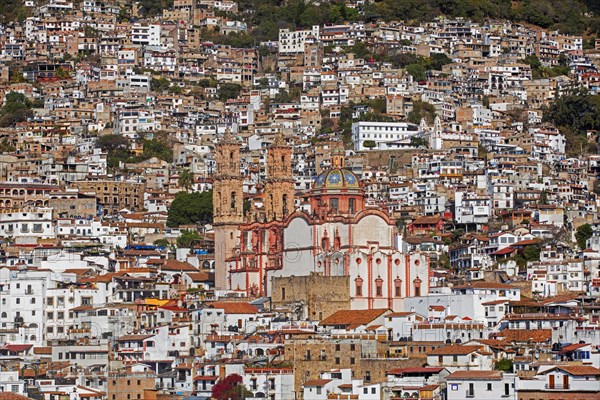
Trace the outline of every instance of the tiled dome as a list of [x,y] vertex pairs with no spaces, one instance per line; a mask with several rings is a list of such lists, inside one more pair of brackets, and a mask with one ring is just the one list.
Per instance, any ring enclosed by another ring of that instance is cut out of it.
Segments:
[[321,173],[315,180],[314,185],[314,189],[356,189],[360,188],[359,181],[355,174],[348,170],[339,168],[335,168]]

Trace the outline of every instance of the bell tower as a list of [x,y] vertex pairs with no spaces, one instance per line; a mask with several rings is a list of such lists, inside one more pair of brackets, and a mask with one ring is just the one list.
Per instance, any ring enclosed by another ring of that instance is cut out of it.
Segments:
[[278,135],[272,146],[268,149],[267,160],[267,178],[265,184],[265,208],[267,221],[277,220],[281,221],[294,211],[294,182],[292,174],[292,162],[291,164],[292,151],[290,146],[286,145],[282,136]]
[[243,221],[243,178],[240,171],[240,149],[238,141],[234,138],[229,129],[227,129],[223,138],[216,146],[216,153],[215,157],[216,169],[213,186],[213,204],[215,243],[215,288],[220,289],[226,289],[227,283],[227,267],[226,260],[234,255],[234,250],[238,243],[239,228]]

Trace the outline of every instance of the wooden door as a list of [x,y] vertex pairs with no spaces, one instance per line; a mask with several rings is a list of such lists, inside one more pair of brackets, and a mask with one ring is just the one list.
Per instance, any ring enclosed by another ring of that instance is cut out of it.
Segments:
[[565,389],[569,389],[569,376],[565,374],[564,376],[563,374],[563,388]]
[[554,389],[555,385],[555,376],[553,375],[549,375],[549,389]]

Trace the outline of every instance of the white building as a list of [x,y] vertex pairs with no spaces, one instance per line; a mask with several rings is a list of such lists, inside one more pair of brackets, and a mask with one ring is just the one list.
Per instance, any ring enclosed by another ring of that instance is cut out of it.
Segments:
[[150,46],[160,46],[161,26],[157,24],[158,25],[149,25],[133,24],[131,28],[131,40],[133,44],[145,45]]
[[0,213],[0,236],[5,237],[11,237],[20,240],[24,240],[47,239],[55,237],[55,224],[53,220],[53,210],[50,208],[30,208],[32,209],[13,210],[9,209]]
[[500,371],[477,371],[470,370],[466,371],[457,371],[451,374],[446,377],[447,387],[447,400],[464,400],[474,398],[484,400],[496,400],[502,398],[514,398],[515,394],[515,374],[504,374]]
[[279,34],[279,53],[303,53],[305,49],[305,45],[309,36],[315,41],[318,41],[320,37],[320,27],[316,25],[310,30],[291,31],[288,29],[280,29]]
[[361,121],[352,124],[352,138],[354,145],[354,149],[357,151],[371,150],[371,147],[365,146],[365,142],[374,142],[376,146],[372,148],[379,150],[384,149],[398,148],[398,142],[406,140],[420,132],[419,127],[415,124],[404,122],[373,122]]

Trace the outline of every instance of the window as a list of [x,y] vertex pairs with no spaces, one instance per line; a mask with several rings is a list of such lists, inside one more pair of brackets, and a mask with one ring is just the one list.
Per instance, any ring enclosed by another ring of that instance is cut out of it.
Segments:
[[356,199],[353,198],[349,199],[348,208],[349,213],[354,213],[355,211],[355,200]]
[[350,359],[350,364],[353,365],[355,364],[355,359],[356,358],[352,357]]
[[401,287],[402,281],[399,279],[395,279],[394,282],[394,296],[397,297],[401,297]]
[[360,277],[355,280],[355,292],[357,297],[361,297],[362,295],[362,285],[363,281]]
[[339,199],[337,198],[332,198],[330,201],[330,208],[335,211],[337,211],[339,207]]
[[357,350],[356,349],[356,345],[355,344],[351,344],[350,346],[350,350],[353,351]]
[[381,278],[377,278],[375,282],[376,286],[376,296],[378,297],[382,297],[383,295],[383,281]]
[[488,391],[492,391],[492,383],[487,383],[487,389]]

